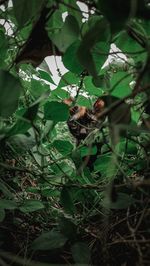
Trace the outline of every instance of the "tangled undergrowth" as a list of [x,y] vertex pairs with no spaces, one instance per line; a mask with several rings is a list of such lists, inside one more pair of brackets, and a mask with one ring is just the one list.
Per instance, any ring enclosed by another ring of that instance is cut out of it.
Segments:
[[[14,153],[7,153],[7,160],[3,162],[1,170],[2,181],[1,192],[1,204],[6,208],[5,215],[0,226],[1,238],[1,260],[10,265],[35,265],[35,263],[48,263],[60,265],[65,264],[70,265],[79,260],[78,264],[91,265],[148,265],[150,253],[149,227],[150,209],[150,201],[149,197],[150,189],[148,169],[135,170],[129,175],[122,179],[122,172],[110,183],[103,178],[102,182],[97,181],[82,185],[79,181],[74,183],[70,181],[65,184],[53,182],[49,182],[45,174],[38,173],[38,168],[33,160],[28,160],[29,155],[26,155],[27,166],[19,155],[12,160]],[[135,159],[132,158],[132,166]],[[3,213],[0,214],[2,219]]]

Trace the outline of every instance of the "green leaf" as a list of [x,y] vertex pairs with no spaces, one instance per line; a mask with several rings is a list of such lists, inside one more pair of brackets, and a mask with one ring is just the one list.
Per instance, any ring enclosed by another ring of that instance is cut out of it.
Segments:
[[112,89],[111,94],[113,96],[117,96],[115,97],[122,98],[128,96],[132,91],[130,85],[129,87],[129,83],[133,80],[132,79],[131,75],[129,75],[125,72],[117,71],[119,72],[114,73],[112,77],[110,82],[111,84],[111,91]]
[[39,104],[37,104],[39,103],[35,104],[27,109],[23,109],[21,110],[22,116],[19,116],[18,119],[14,125],[8,130],[7,135],[8,136],[12,136],[18,134],[24,134],[31,128],[32,124],[31,121],[32,123],[35,119],[37,115]]
[[129,140],[127,141],[126,139],[122,138],[121,138],[119,142],[117,144],[115,150],[118,155],[123,155],[125,153],[129,155],[131,154],[133,157],[133,155],[137,155],[137,146],[136,142],[129,141]]
[[88,20],[86,21],[84,21],[86,22],[82,24],[82,36],[85,36],[90,29],[94,28],[96,23],[99,22],[100,18],[98,15],[93,15],[95,16],[90,16]]
[[102,207],[113,209],[126,209],[136,201],[132,198],[132,195],[129,195],[125,193],[117,193],[117,200],[114,202],[113,202],[108,198],[110,197],[106,197],[104,200],[102,205],[104,206]]
[[77,41],[75,42],[69,46],[64,55],[63,56],[62,60],[64,64],[65,67],[72,72],[76,74],[80,74],[84,69],[85,68],[81,65],[77,56],[77,52],[80,45],[80,41]]
[[74,16],[70,15],[68,15],[64,23],[63,24],[62,28],[55,28],[55,31],[53,28],[53,33],[51,28],[49,28],[49,22],[48,25],[48,36],[61,52],[65,52],[68,47],[74,42],[78,39],[79,33],[79,26],[77,21]]
[[41,192],[39,188],[33,187],[27,187],[26,190],[26,192],[29,192],[35,194],[39,194],[39,192]]
[[127,147],[127,153],[133,155],[137,155],[138,149],[137,148],[137,144],[131,141],[129,141]]
[[[18,31],[19,37],[20,38],[25,41],[26,40],[28,39],[29,35],[30,35],[32,30],[32,25],[33,27],[32,23],[28,23],[24,26],[22,27],[24,28],[19,28],[18,24],[17,26],[19,29],[19,33]],[[19,68],[20,66],[20,70],[24,64],[27,64],[22,62],[22,64],[20,64]],[[30,65],[30,66],[28,65],[29,67],[33,67]],[[16,21],[15,19],[15,23],[16,25]]]
[[51,250],[60,248],[64,246],[68,238],[61,233],[56,231],[51,231],[49,232],[43,233],[37,238],[33,241],[32,245],[32,249],[37,250]]
[[82,13],[77,3],[75,2],[77,1],[67,0],[68,6],[67,4],[67,9],[69,14],[75,17],[78,22],[79,25],[82,25]]
[[45,208],[45,207],[41,201],[37,200],[28,199],[30,200],[25,200],[23,204],[21,205],[19,209],[24,213],[28,213],[40,210]]
[[13,8],[14,14],[18,23],[19,27],[21,28],[30,20],[34,18],[34,19],[38,17],[40,13],[42,7],[45,2],[45,0],[34,0],[30,1],[22,0],[12,0],[13,2]]
[[75,262],[76,263],[86,264],[89,265],[91,258],[91,254],[90,250],[87,245],[87,244],[82,242],[78,242],[74,244],[71,248],[72,255]]
[[17,109],[20,93],[21,89],[21,85],[20,81],[8,72],[6,71],[0,70],[0,116],[4,117],[8,117],[13,114],[13,112]]
[[113,32],[118,31],[124,26],[130,14],[131,5],[131,1],[129,0],[123,1],[125,0],[113,0],[115,1],[107,0],[101,0],[103,1],[98,1],[98,5],[100,10],[108,20],[110,23],[111,24],[111,28]]
[[3,199],[0,199],[0,208],[2,209],[13,210],[17,208],[17,203],[15,201]]
[[2,208],[0,208],[0,222],[2,222],[5,218],[5,210]]
[[108,53],[110,49],[110,31],[109,26],[107,22],[104,18],[100,18],[98,21],[96,17],[95,22],[91,27],[86,33],[84,36],[80,46],[78,50],[78,57],[80,62],[88,71],[92,76],[96,76],[99,75],[100,70],[108,56]]
[[102,41],[98,42],[92,47],[90,51],[91,51],[92,59],[94,63],[97,75],[101,74],[100,73],[101,68],[105,62],[107,60],[110,49],[110,43],[105,41]]
[[48,188],[45,188],[41,189],[41,195],[47,197],[59,197],[60,195],[60,191],[56,189],[50,189],[52,188],[46,189]]
[[96,155],[97,153],[97,147],[95,146],[89,147],[83,146],[80,148],[81,156],[82,157],[90,155]]
[[135,62],[145,61],[146,59],[147,54],[146,49],[144,52],[144,50],[140,44],[132,38],[130,36],[126,31],[121,31],[118,35],[116,40],[115,43],[118,48],[121,49],[122,52],[128,55],[129,52],[131,58],[133,58]]
[[77,103],[78,105],[88,107],[86,108],[91,108],[91,102],[90,98],[84,97],[83,95],[79,95],[81,96],[78,96]]
[[98,96],[98,97],[102,95],[103,94],[103,90],[101,88],[97,88],[93,83],[92,81],[92,77],[90,76],[86,76],[84,79],[84,83],[85,91],[89,93],[91,95]]
[[70,96],[69,92],[64,89],[60,88],[58,88],[56,89],[51,91],[51,99],[56,100],[58,100],[58,98],[62,99],[66,99],[70,97]]
[[71,153],[74,147],[73,146],[69,141],[61,140],[55,140],[53,143],[53,145],[61,154],[65,156],[66,155]]
[[35,138],[34,138],[30,136],[31,137],[21,134],[16,134],[18,135],[14,135],[7,139],[8,142],[13,148],[16,152],[26,151],[29,150],[34,147],[36,143]]
[[138,123],[140,120],[141,116],[141,112],[133,109],[132,107],[131,111],[132,119],[135,123]]
[[[126,124],[128,125],[130,123],[131,119],[130,105],[124,102],[117,106],[118,107],[113,108],[112,112],[111,112],[108,114],[109,122],[113,124]],[[114,96],[106,95],[101,97],[104,101],[106,105],[106,107],[111,107],[112,104],[119,100],[119,98]]]
[[80,152],[80,151],[76,149],[74,150],[73,151],[71,157],[76,167],[77,170],[82,164],[83,163]]
[[48,21],[47,22],[46,26],[49,36],[53,35],[51,34],[56,34],[60,32],[61,28],[62,28],[64,23],[63,22],[62,15],[62,11],[58,10],[56,10],[50,17]]
[[[93,77],[92,81],[93,83],[96,87],[99,87],[103,88],[104,91],[108,89],[109,87],[110,89],[110,79],[108,74],[107,72],[104,76],[104,74],[97,76]],[[103,69],[104,71],[104,68]]]
[[25,119],[24,118],[24,117],[21,118],[20,116],[20,120],[19,118],[17,121],[7,133],[7,136],[12,136],[18,134],[23,134],[27,132],[31,127],[32,126],[30,121]]
[[50,92],[50,88],[49,85],[41,83],[39,80],[32,79],[31,82],[31,88],[29,88],[29,90],[31,93],[35,98],[36,99],[38,98],[43,94]]
[[2,180],[0,182],[0,190],[4,195],[6,197],[10,199],[13,199],[13,195],[10,191]]
[[[0,27],[0,59],[3,60],[4,60],[7,53],[8,47],[8,41],[6,37],[4,29]],[[2,61],[1,63],[1,68],[2,66]]]
[[110,153],[108,154],[100,155],[96,160],[94,164],[94,169],[95,171],[99,171],[105,175],[109,167],[111,158],[111,154]]
[[73,215],[75,211],[75,205],[74,205],[70,191],[66,188],[64,187],[61,192],[61,194],[60,201],[65,211],[70,214]]
[[41,140],[43,140],[44,141],[46,137],[47,139],[47,136],[51,136],[51,132],[53,135],[53,131],[55,127],[55,122],[50,120],[49,120],[47,121],[46,121],[45,125],[43,131],[42,129]]
[[52,170],[54,175],[57,176],[55,175],[59,176],[60,180],[59,178],[60,181],[62,175],[65,175],[62,173],[66,173],[64,174],[71,176],[74,170],[75,169],[71,166],[72,165],[67,163],[69,162],[62,161],[61,162],[57,162],[57,166],[56,164],[52,164],[51,166],[51,170]]
[[58,88],[65,87],[69,85],[74,85],[72,84],[76,85],[78,84],[80,80],[78,76],[75,74],[71,72],[68,72],[66,73],[62,76],[60,81],[58,85]]
[[[21,71],[26,72],[22,75],[24,76],[25,73],[28,77],[31,77],[31,75],[33,79],[34,74],[36,77],[38,73],[37,72],[35,68],[30,64],[26,63],[22,63],[19,67],[20,71],[23,72]],[[27,81],[27,85],[28,83],[29,85],[26,86],[28,89],[30,86],[28,79]],[[25,82],[24,77],[21,81],[24,85],[24,80]]]
[[68,119],[69,115],[69,109],[67,105],[63,103],[53,101],[51,102],[46,102],[46,104],[44,106],[44,118],[47,120],[52,120],[56,122],[62,121],[66,121]]
[[[138,23],[141,28],[142,26],[142,31],[144,31],[144,35],[148,35],[149,37],[150,33],[150,21],[148,20],[138,20]],[[137,21],[136,22],[137,24]]]
[[41,70],[38,70],[39,74],[40,72],[40,77],[44,80],[45,80],[55,85],[55,84],[52,78],[51,79],[51,75],[45,71]]
[[77,236],[77,227],[75,223],[70,219],[65,217],[60,217],[59,222],[59,226],[60,230],[63,234],[64,235],[70,240],[74,241]]
[[23,117],[24,118],[28,120],[33,122],[36,118],[38,110],[39,104],[40,103],[38,103],[31,105],[29,108],[25,109],[24,108]]

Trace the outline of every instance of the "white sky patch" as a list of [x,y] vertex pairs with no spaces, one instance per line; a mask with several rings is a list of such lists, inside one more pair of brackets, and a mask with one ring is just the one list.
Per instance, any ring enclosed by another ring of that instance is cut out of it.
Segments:
[[[57,86],[61,78],[65,73],[69,71],[68,68],[67,70],[63,64],[61,57],[59,56],[53,57],[55,56],[49,56],[45,58],[45,62],[46,61],[53,76],[53,79]],[[112,54],[109,55],[108,58],[104,64],[102,68],[106,67],[109,64],[115,59],[117,61],[121,61],[123,62],[127,60],[126,56],[122,53],[116,54],[115,53],[121,51],[115,46],[117,45],[113,44],[111,46],[110,53],[112,53],[114,52],[114,55]],[[51,88],[54,89],[57,87],[53,85],[52,84]],[[59,75],[59,70],[61,75],[60,77]]]
[[4,26],[5,30],[6,30],[6,34],[9,36],[12,36],[13,34],[13,28],[14,24],[9,21],[10,22],[5,21],[4,19],[0,19],[0,25]]
[[[63,76],[67,71],[68,73],[68,71],[63,64],[60,56],[49,56],[45,58],[46,63],[47,63],[52,74],[53,75],[52,78],[56,84],[57,86],[60,80],[62,75]],[[52,89],[55,88],[57,88],[53,85],[52,84]],[[60,77],[59,75],[59,70],[61,75]]]
[[66,13],[65,11],[62,15],[63,22],[65,22],[65,20],[68,14],[67,10]]
[[[3,19],[0,19],[0,25],[4,26],[6,31],[7,35],[11,36],[13,33],[13,28],[14,24],[12,22],[8,21],[8,22]],[[13,6],[12,0],[9,0],[8,5],[9,8]],[[3,11],[5,11],[5,6],[4,5],[0,5],[0,9]]]
[[83,15],[82,23],[83,22],[85,22],[88,18],[89,17],[88,10],[88,6],[85,4],[79,1],[77,1],[77,5],[78,5]]

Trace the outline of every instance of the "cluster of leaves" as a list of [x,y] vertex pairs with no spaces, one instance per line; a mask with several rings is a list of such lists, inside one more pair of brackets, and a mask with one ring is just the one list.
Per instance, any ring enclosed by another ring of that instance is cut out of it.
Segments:
[[[76,263],[90,263],[90,252],[87,244],[82,242],[82,236],[89,231],[84,229],[84,222],[101,213],[106,216],[110,210],[125,210],[131,207],[143,206],[147,199],[150,190],[141,190],[144,184],[150,185],[146,178],[149,170],[149,121],[150,109],[149,78],[150,56],[149,48],[150,44],[150,11],[148,1],[130,1],[108,0],[80,2],[80,6],[75,0],[52,1],[48,0],[13,0],[11,1],[0,1],[0,16],[1,20],[0,31],[0,152],[0,221],[4,224],[9,213],[31,215],[35,212],[46,220],[57,221],[57,226],[53,227],[51,231],[41,223],[46,231],[32,241],[31,250],[47,250],[60,249],[65,245],[70,245],[73,259]],[[90,108],[96,98],[105,94],[116,99],[115,103],[110,104],[105,113],[108,117],[113,113],[115,117],[119,117],[119,125],[113,120],[110,128],[109,119],[104,122],[102,128],[95,128],[85,142],[77,147],[73,138],[69,133],[66,123],[69,117],[69,107],[62,101],[71,95],[75,95],[76,104]],[[54,56],[57,62],[57,56],[61,56],[62,61],[67,70],[65,74],[61,76],[61,70],[57,69],[62,78],[57,85],[44,59],[48,55]],[[97,155],[91,171],[83,164],[83,158],[88,155]],[[131,121],[127,120],[127,105],[131,116]],[[112,56],[107,65],[103,66],[110,55]],[[137,188],[137,194],[131,193],[133,188]],[[114,50],[110,48],[112,44],[118,47]],[[97,142],[101,147],[99,154]],[[126,100],[127,104],[123,105]]]

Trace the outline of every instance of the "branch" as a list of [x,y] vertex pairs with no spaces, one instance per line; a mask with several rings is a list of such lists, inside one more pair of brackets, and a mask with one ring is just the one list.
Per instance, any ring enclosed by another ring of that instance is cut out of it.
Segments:
[[150,85],[148,85],[143,88],[139,87],[136,85],[134,89],[131,94],[128,95],[123,98],[118,100],[114,102],[107,108],[105,108],[105,110],[100,113],[102,114],[99,114],[99,118],[104,117],[102,116],[108,115],[111,110],[117,107],[123,103],[124,103],[125,100],[132,98],[132,99],[135,98],[138,93],[141,93],[149,89],[150,87]]
[[15,166],[11,166],[7,164],[3,163],[0,162],[0,166],[5,169],[9,171],[12,171],[25,172],[29,173],[33,175],[40,175],[36,173],[35,173],[32,171],[26,168],[17,167]]
[[106,244],[109,246],[111,246],[119,243],[123,243],[132,244],[137,242],[138,243],[142,243],[140,244],[144,243],[142,244],[149,243],[150,243],[150,239],[144,240],[146,239],[141,239],[137,240],[139,239],[133,240],[121,239],[123,240],[117,240],[111,243]]
[[4,3],[9,1],[7,0],[1,0],[0,3],[0,5],[6,4]]

